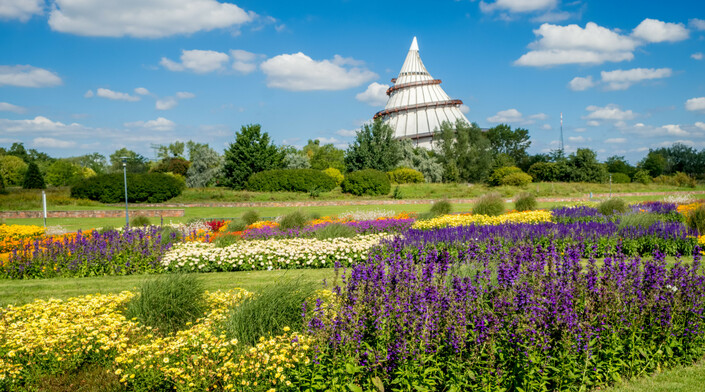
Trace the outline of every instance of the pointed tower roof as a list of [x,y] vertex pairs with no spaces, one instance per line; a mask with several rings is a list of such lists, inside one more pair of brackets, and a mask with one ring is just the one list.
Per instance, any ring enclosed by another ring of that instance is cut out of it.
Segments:
[[463,101],[451,99],[440,86],[441,80],[435,79],[429,74],[420,57],[417,39],[414,37],[408,53],[397,78],[391,80],[395,84],[386,91],[389,98],[384,110],[377,113],[374,118],[380,117],[394,129],[396,138],[412,138],[418,141],[423,138],[429,139],[435,131],[445,120],[454,124],[458,118],[470,123],[459,108]]

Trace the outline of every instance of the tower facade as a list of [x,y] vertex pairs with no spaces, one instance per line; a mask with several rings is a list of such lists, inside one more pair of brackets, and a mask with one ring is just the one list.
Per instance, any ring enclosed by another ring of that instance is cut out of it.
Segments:
[[398,77],[392,80],[393,86],[387,90],[388,100],[384,110],[380,111],[374,115],[375,119],[380,118],[395,130],[395,137],[399,139],[409,138],[417,145],[428,148],[432,147],[433,134],[445,120],[453,124],[459,119],[469,123],[459,107],[464,103],[458,99],[451,99],[440,86],[442,80],[433,78],[426,69],[420,57],[417,40],[415,36]]

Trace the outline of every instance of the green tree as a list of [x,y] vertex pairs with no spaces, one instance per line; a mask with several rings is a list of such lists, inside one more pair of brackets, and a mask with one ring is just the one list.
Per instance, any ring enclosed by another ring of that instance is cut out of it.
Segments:
[[240,131],[236,133],[236,137],[235,142],[230,144],[228,148],[225,152],[223,171],[224,176],[223,181],[225,185],[233,189],[243,189],[250,175],[261,171],[281,168],[283,166],[284,152],[272,144],[269,136],[267,132],[261,133],[261,127],[258,123],[253,125],[242,126]]
[[650,150],[646,157],[641,160],[638,165],[638,168],[646,171],[652,177],[656,177],[662,174],[666,171],[667,165],[667,160],[663,155],[652,150]]
[[23,189],[43,189],[46,187],[45,184],[44,179],[39,169],[38,165],[34,162],[30,162],[26,171],[22,185]]
[[185,158],[184,153],[186,145],[184,142],[177,141],[166,145],[159,145],[157,148],[157,157],[161,158],[162,160],[170,158]]
[[513,163],[517,164],[528,155],[526,152],[531,144],[529,137],[528,130],[521,128],[517,128],[512,130],[510,126],[506,124],[500,124],[488,130],[485,134],[490,143],[490,147],[494,155],[505,154],[513,159]]
[[320,140],[315,140],[309,139],[306,145],[303,147],[302,152],[305,156],[306,155],[310,160],[316,152],[320,149]]
[[434,136],[434,139],[438,140],[437,147],[438,156],[444,168],[444,181],[453,182],[460,180],[468,182],[477,182],[487,180],[493,161],[492,152],[489,140],[485,136],[477,124],[469,124],[459,119],[455,124],[444,122]]
[[68,160],[79,165],[79,166],[90,169],[97,174],[101,174],[106,172],[107,165],[107,161],[105,156],[99,153],[95,152],[93,153],[84,155],[76,157],[68,158]]
[[6,181],[6,185],[13,186],[21,185],[26,171],[27,171],[28,165],[19,157],[9,155],[0,156],[0,173]]
[[615,155],[608,158],[605,162],[606,168],[609,173],[620,173],[625,174],[632,177],[636,171],[636,168],[631,165],[625,160],[624,156],[619,156]]
[[191,160],[191,164],[188,168],[186,175],[186,185],[189,187],[205,187],[215,185],[223,165],[223,159],[217,152],[206,144],[194,145],[189,145],[189,157]]
[[575,153],[570,155],[568,159],[568,164],[570,168],[570,180],[574,182],[588,182],[599,183],[604,182],[607,176],[606,166],[598,162],[596,153],[590,149],[586,148],[580,148]]
[[300,169],[311,168],[311,164],[310,159],[307,155],[302,152],[296,151],[286,151],[283,163],[285,169]]
[[56,186],[67,186],[82,178],[82,170],[79,166],[66,159],[58,159],[48,167],[46,175],[46,181],[50,184]]
[[443,167],[437,158],[427,149],[413,146],[413,142],[409,139],[401,140],[401,153],[402,157],[397,166],[410,168],[421,172],[424,176],[425,180],[429,182],[441,182],[443,178]]
[[111,172],[120,172],[123,170],[122,161],[122,157],[127,157],[126,167],[128,173],[144,173],[148,171],[148,159],[137,153],[126,148],[122,148],[117,150],[109,156],[111,166],[110,167]]
[[346,170],[351,171],[356,171],[366,169],[374,169],[385,172],[393,169],[401,159],[401,151],[400,142],[393,137],[394,131],[390,126],[378,118],[371,124],[366,124],[357,132],[355,141],[349,147],[345,153],[344,161]]
[[323,170],[332,167],[345,172],[344,154],[346,153],[342,150],[337,148],[332,144],[326,144],[318,148],[310,159],[311,168],[318,170]]
[[0,194],[4,194],[6,193],[5,186],[2,174],[0,172]]

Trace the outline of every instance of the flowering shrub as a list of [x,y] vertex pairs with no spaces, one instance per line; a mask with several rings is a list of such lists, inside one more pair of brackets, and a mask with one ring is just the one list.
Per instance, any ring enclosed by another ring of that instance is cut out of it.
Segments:
[[44,234],[45,230],[43,227],[31,225],[14,225],[0,224],[0,253],[9,251],[21,245],[25,242],[39,238]]
[[549,222],[551,219],[551,212],[542,210],[535,211],[513,212],[497,216],[460,214],[456,215],[445,215],[425,221],[418,221],[413,224],[412,228],[417,229],[427,229],[473,225],[494,225],[506,223],[530,223]]
[[337,263],[348,265],[365,260],[369,249],[388,236],[385,234],[371,234],[348,238],[341,238],[321,240],[303,238],[283,239],[255,240],[237,243],[220,249],[209,243],[188,243],[178,244],[163,256],[161,264],[166,271],[199,272],[280,269],[311,268],[333,267]]

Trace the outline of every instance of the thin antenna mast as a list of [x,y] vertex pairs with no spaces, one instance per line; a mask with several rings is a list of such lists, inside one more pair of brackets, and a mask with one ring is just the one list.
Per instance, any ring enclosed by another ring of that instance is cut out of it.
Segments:
[[563,115],[561,111],[560,118],[560,149],[562,154],[564,152],[564,148],[563,129]]

